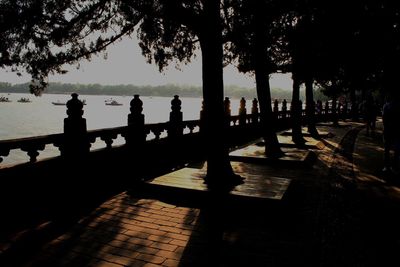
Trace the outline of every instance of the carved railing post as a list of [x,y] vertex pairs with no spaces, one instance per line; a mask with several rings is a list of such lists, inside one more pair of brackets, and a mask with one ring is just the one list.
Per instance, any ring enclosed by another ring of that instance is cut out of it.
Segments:
[[287,101],[285,98],[282,102],[282,106],[281,108],[282,114],[282,118],[286,118],[287,116]]
[[277,99],[274,100],[273,109],[273,113],[274,111],[276,118],[278,115],[279,109],[278,107],[279,103]]
[[73,158],[83,157],[88,154],[90,149],[90,145],[87,134],[86,119],[82,118],[83,112],[83,103],[78,98],[78,94],[74,93],[70,95],[72,98],[67,103],[67,112],[68,117],[64,119],[64,141],[61,148],[61,155]]
[[258,101],[255,97],[252,102],[252,107],[251,111],[252,117],[252,122],[253,124],[257,124],[258,122],[259,114]]
[[225,97],[224,102],[224,116],[225,124],[228,128],[230,126],[231,112],[231,102],[229,98],[230,97]]
[[136,93],[130,103],[130,114],[128,114],[128,132],[125,137],[127,145],[137,144],[141,144],[146,141],[145,122],[145,117],[142,113],[143,109],[143,102]]
[[244,97],[242,97],[240,101],[239,114],[239,125],[245,125],[246,123],[246,117],[247,113],[246,106],[246,101]]
[[181,100],[180,100],[178,95],[175,95],[173,100],[171,102],[171,109],[168,130],[168,137],[173,139],[179,137],[183,135],[183,115],[181,111]]

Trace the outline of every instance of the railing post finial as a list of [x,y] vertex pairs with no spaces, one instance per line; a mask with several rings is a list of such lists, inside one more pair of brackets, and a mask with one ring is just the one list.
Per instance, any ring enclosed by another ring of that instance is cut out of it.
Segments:
[[240,101],[239,114],[239,125],[245,125],[246,123],[246,117],[247,113],[246,106],[246,101],[244,97],[242,97]]
[[171,102],[171,108],[169,124],[168,131],[168,137],[171,138],[175,138],[179,136],[183,135],[183,129],[182,125],[183,119],[183,115],[181,111],[181,100],[180,100],[178,95],[177,96],[176,94]]
[[128,133],[124,136],[128,145],[137,144],[135,145],[144,143],[146,139],[145,124],[145,117],[142,113],[143,109],[143,103],[138,94],[135,94],[133,99],[130,102],[130,114],[128,114]]
[[259,111],[258,105],[258,101],[257,98],[254,98],[252,101],[252,107],[251,111],[252,117],[252,123],[258,123]]
[[83,109],[83,102],[78,99],[78,93],[74,93],[70,95],[72,98],[66,103],[67,109],[66,114],[67,112],[68,117],[64,119],[64,142],[60,148],[62,155],[70,157],[81,157],[85,155],[89,152],[90,148],[90,143],[88,139],[87,132],[86,120],[82,116],[84,112]]

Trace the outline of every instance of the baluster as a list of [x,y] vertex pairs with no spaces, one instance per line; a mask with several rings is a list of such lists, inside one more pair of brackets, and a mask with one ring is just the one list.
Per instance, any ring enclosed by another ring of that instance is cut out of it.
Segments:
[[189,129],[189,133],[192,134],[194,132],[194,128],[196,127],[195,123],[187,123],[186,127]]
[[38,150],[39,151],[43,151],[45,147],[45,144],[37,143],[35,144],[22,145],[20,149],[25,152],[27,152],[27,154],[30,158],[30,162],[33,163],[37,161],[37,157],[39,154]]
[[248,124],[252,123],[252,117],[250,116],[246,116],[246,123]]
[[143,108],[143,103],[138,94],[136,94],[130,102],[130,114],[128,114],[128,126],[127,133],[124,137],[128,145],[136,144],[134,145],[142,144],[146,141],[145,120],[144,114],[142,114]]
[[242,97],[240,101],[239,114],[239,125],[245,125],[246,123],[246,117],[247,113],[246,106],[246,101],[244,97]]
[[106,149],[111,149],[112,147],[113,139],[112,137],[107,135],[103,135],[102,137],[101,135],[101,140],[105,142],[106,144]]
[[83,112],[83,103],[78,98],[78,94],[74,93],[70,95],[72,98],[67,103],[67,113],[68,117],[64,119],[64,141],[61,148],[61,155],[69,157],[82,157],[88,154],[90,148],[90,144],[87,135],[86,119],[82,118]]
[[258,105],[258,101],[255,97],[252,102],[252,107],[251,111],[252,117],[252,122],[253,124],[257,124],[258,123],[259,113]]
[[235,126],[238,124],[238,116],[233,116],[232,118],[231,116],[231,121],[234,127]]
[[180,100],[178,95],[177,96],[176,94],[171,102],[171,108],[170,117],[167,130],[168,132],[168,138],[170,138],[174,139],[183,135],[183,126],[182,128],[183,122],[183,115],[181,111],[181,100]]
[[154,124],[151,130],[151,131],[154,135],[155,136],[155,140],[159,140],[160,138],[161,133],[164,131],[164,127],[163,125],[165,124],[156,124],[155,126]]
[[113,132],[107,132],[103,134],[102,134],[100,138],[100,139],[106,143],[106,147],[107,149],[111,149],[112,147],[113,142],[117,137],[117,133]]

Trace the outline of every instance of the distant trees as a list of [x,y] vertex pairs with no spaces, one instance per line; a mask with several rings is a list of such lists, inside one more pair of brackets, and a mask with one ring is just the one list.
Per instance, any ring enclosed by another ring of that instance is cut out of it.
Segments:
[[[131,96],[135,94],[138,94],[142,96],[160,96],[171,97],[174,95],[178,95],[182,97],[202,97],[202,89],[200,86],[168,84],[156,86],[145,85],[141,86],[130,84],[113,85],[95,84],[81,84],[59,83],[49,83],[47,87],[44,90],[45,93],[60,94],[67,94],[71,92],[77,92],[78,94],[97,95],[122,95]],[[254,88],[245,88],[231,85],[233,86],[225,86],[224,91],[226,95],[232,98],[239,98],[244,97],[247,99],[251,99],[257,96]],[[0,92],[13,93],[25,93],[29,91],[29,83],[16,84],[4,83],[0,82]],[[281,99],[286,98],[290,95],[289,91],[274,87],[273,92],[274,97]]]

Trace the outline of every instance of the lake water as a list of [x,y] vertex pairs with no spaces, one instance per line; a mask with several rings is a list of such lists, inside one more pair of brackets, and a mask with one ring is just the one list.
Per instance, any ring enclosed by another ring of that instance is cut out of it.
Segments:
[[[44,94],[40,97],[36,97],[30,94],[0,94],[0,96],[8,97],[12,102],[0,102],[0,140],[11,139],[58,133],[62,133],[63,129],[63,120],[66,116],[66,105],[53,105],[52,102],[65,102],[71,99],[70,95],[50,94]],[[127,96],[81,95],[78,99],[85,99],[87,104],[84,107],[84,113],[83,117],[86,118],[87,126],[88,130],[114,127],[127,125],[127,116],[129,113],[129,103],[133,97]],[[149,123],[164,122],[168,121],[172,97],[141,97],[143,104],[143,114],[145,114],[145,122]],[[183,120],[189,120],[199,119],[201,104],[201,98],[181,98],[182,104]],[[17,151],[11,151],[9,156],[4,158],[2,165],[10,164],[29,160],[25,152]],[[38,158],[43,158],[58,155],[58,150],[51,146],[45,149]],[[239,99],[231,99],[231,105],[232,115],[238,115]],[[124,104],[120,106],[113,106],[105,105],[105,100],[112,99]],[[22,97],[28,98],[33,102],[27,103],[21,103],[16,101]],[[93,147],[93,149],[105,146],[100,140]],[[247,101],[247,107],[248,113],[251,109],[251,101]],[[115,143],[122,143],[125,141],[120,137]]]

